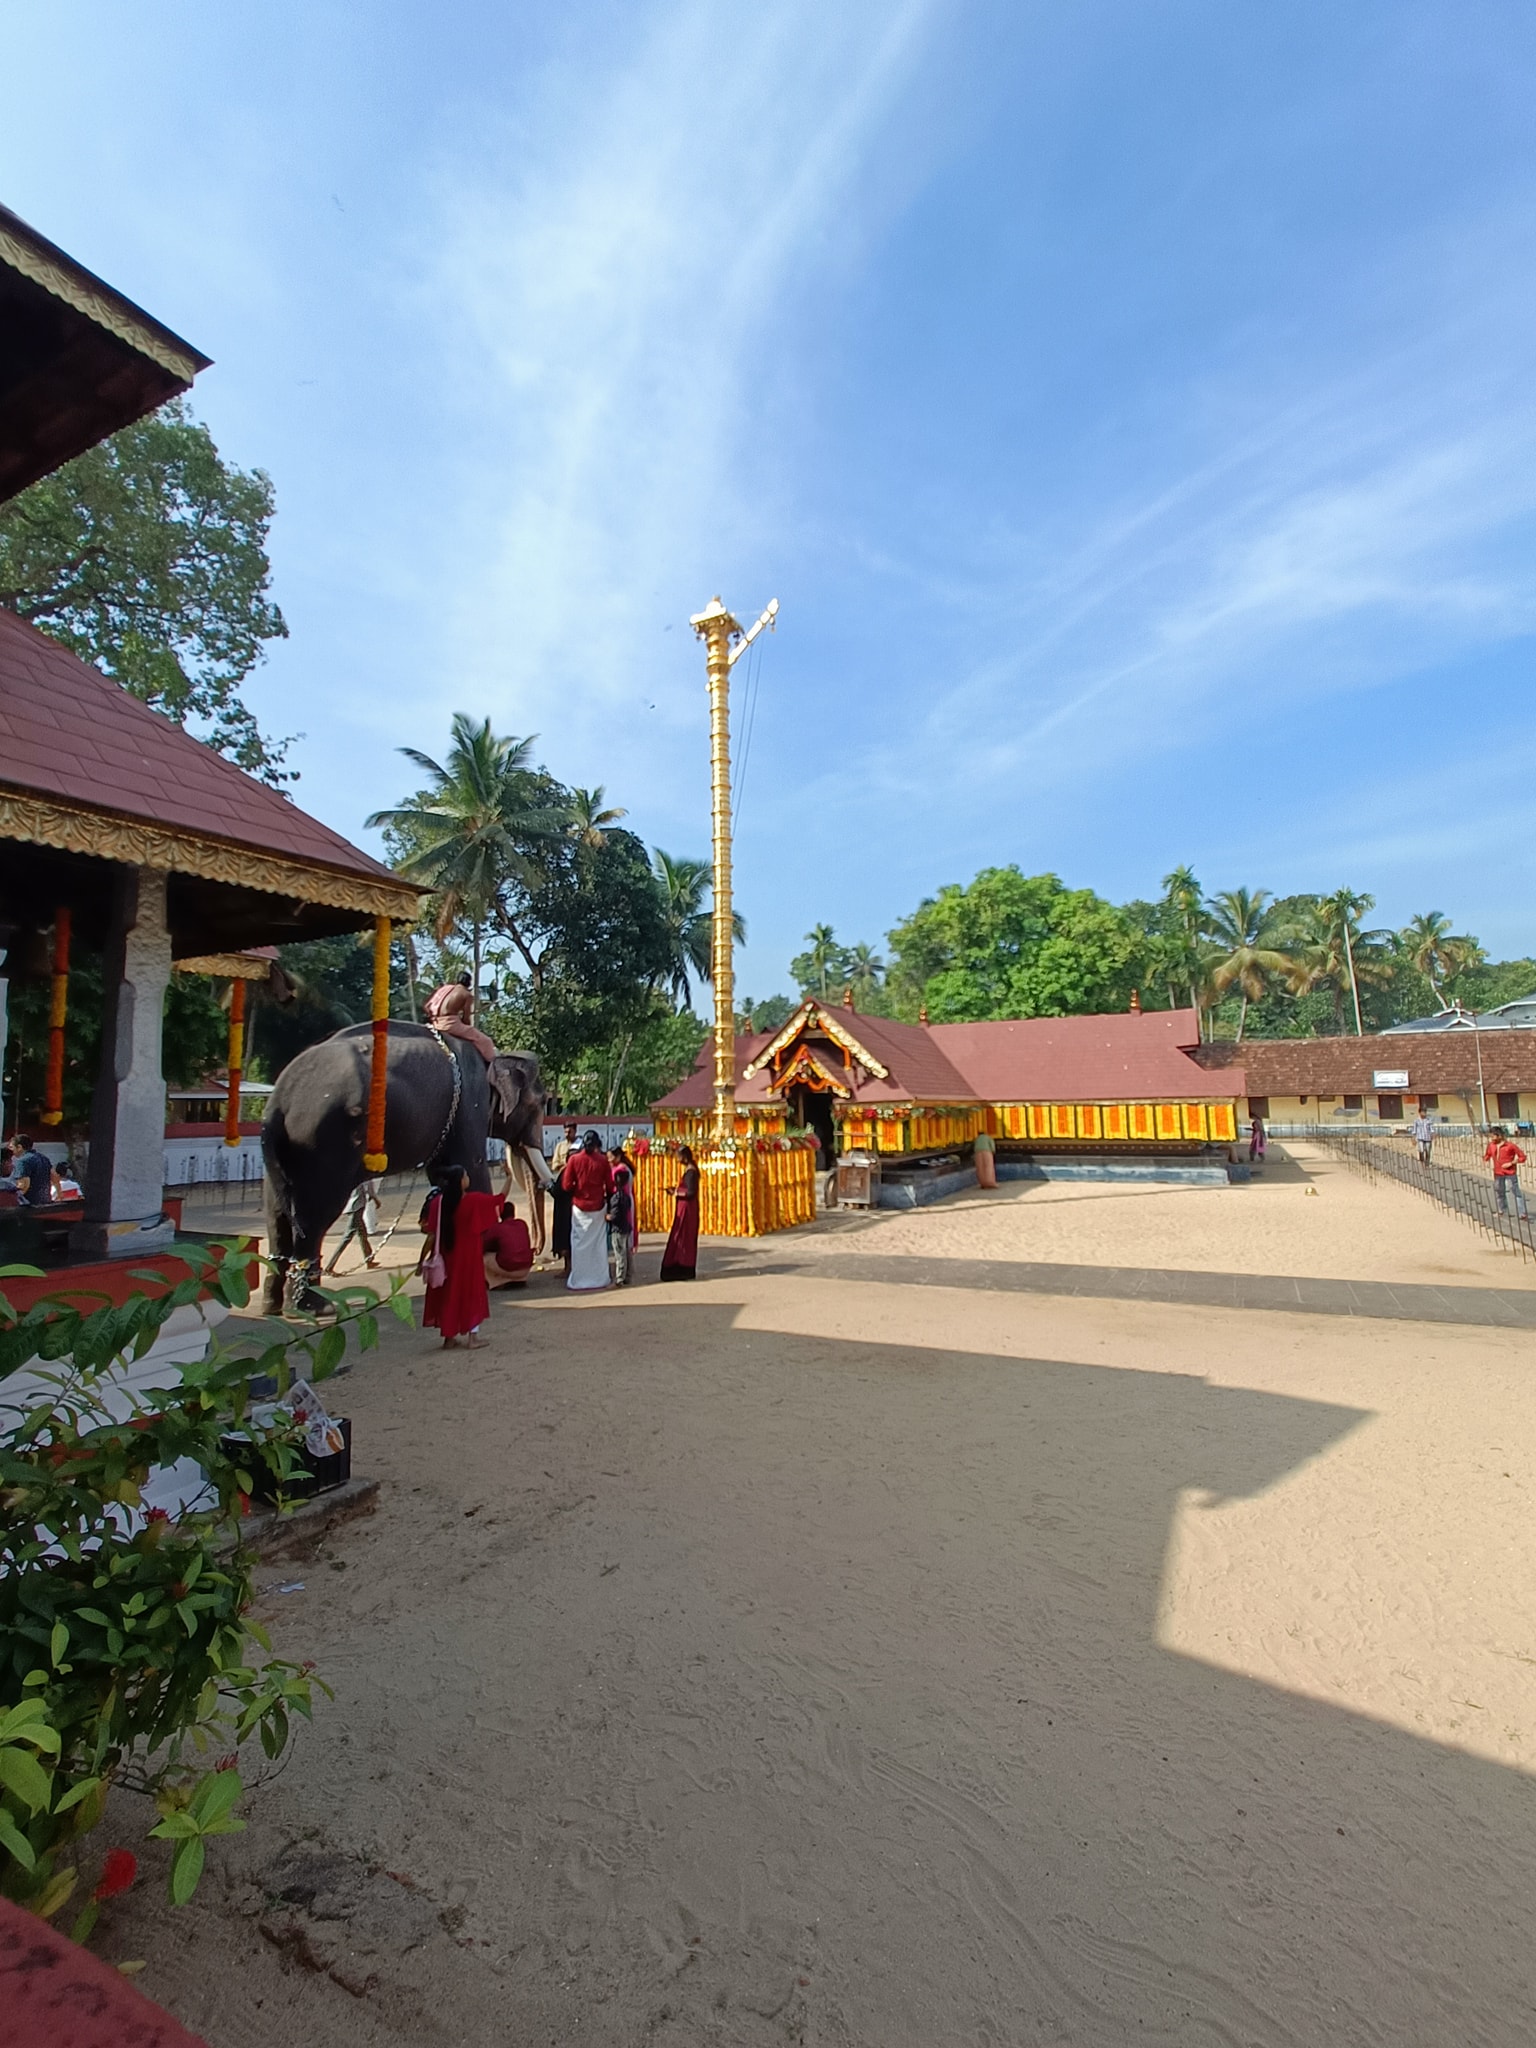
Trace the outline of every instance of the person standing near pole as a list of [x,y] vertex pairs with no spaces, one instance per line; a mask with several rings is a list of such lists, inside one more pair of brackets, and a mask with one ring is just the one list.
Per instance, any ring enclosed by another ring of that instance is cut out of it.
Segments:
[[1509,1214],[1509,1198],[1513,1195],[1516,1217],[1523,1222],[1528,1216],[1526,1202],[1518,1181],[1518,1168],[1526,1162],[1527,1157],[1505,1128],[1499,1127],[1491,1135],[1483,1156],[1492,1166],[1497,1206],[1501,1215]]
[[1417,1146],[1419,1163],[1426,1170],[1431,1164],[1432,1147],[1435,1135],[1435,1122],[1421,1104],[1411,1127],[1411,1134]]

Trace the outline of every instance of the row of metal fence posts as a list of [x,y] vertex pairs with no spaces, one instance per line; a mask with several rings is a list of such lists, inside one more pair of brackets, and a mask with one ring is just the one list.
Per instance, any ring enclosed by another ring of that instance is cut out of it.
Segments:
[[1536,1242],[1529,1219],[1519,1214],[1529,1197],[1518,1180],[1504,1188],[1505,1206],[1500,1206],[1499,1189],[1483,1156],[1487,1134],[1436,1136],[1427,1166],[1421,1161],[1417,1144],[1411,1137],[1384,1132],[1317,1129],[1307,1134],[1371,1181],[1380,1176],[1397,1182],[1466,1220],[1499,1243],[1517,1251],[1523,1259],[1536,1259]]

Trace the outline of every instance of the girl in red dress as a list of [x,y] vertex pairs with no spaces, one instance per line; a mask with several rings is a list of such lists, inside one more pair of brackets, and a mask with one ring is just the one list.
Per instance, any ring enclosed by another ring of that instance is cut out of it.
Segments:
[[443,1168],[438,1175],[438,1191],[429,1201],[423,1218],[426,1240],[417,1270],[426,1272],[436,1253],[441,1253],[446,1273],[440,1285],[428,1281],[423,1314],[423,1327],[440,1329],[444,1348],[456,1348],[462,1340],[466,1348],[482,1348],[484,1342],[476,1333],[489,1314],[489,1295],[484,1272],[483,1242],[486,1234],[499,1223],[499,1204],[493,1195],[470,1191],[467,1170],[455,1165]]

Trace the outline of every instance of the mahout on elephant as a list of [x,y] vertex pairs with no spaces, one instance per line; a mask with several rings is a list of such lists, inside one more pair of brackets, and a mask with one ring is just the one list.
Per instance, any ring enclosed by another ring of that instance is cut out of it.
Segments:
[[[368,1172],[363,1163],[370,1075],[371,1026],[352,1025],[300,1053],[280,1074],[270,1097],[263,1126],[268,1267],[262,1301],[267,1313],[325,1306],[317,1288],[323,1240]],[[490,1136],[505,1140],[514,1159],[541,1142],[544,1096],[536,1057],[528,1053],[498,1054],[489,1066],[471,1044],[440,1035],[430,1027],[391,1019],[387,1034],[385,1152],[395,1173],[454,1160],[467,1168],[473,1189],[491,1192],[485,1143]]]

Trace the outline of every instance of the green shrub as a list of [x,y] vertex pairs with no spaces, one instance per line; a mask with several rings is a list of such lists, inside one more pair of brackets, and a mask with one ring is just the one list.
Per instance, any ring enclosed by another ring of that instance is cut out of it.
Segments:
[[[254,1736],[269,1759],[286,1747],[292,1715],[310,1716],[315,1688],[327,1690],[309,1667],[279,1658],[251,1614],[254,1558],[240,1542],[241,1514],[261,1466],[281,1485],[299,1470],[297,1425],[254,1426],[248,1413],[251,1376],[266,1373],[285,1391],[296,1360],[317,1383],[336,1370],[352,1330],[362,1350],[377,1342],[377,1299],[368,1288],[339,1288],[328,1296],[335,1317],[325,1328],[261,1325],[231,1345],[214,1333],[208,1358],[183,1367],[177,1385],[138,1392],[124,1422],[101,1422],[99,1397],[116,1360],[142,1358],[174,1311],[209,1294],[232,1309],[248,1305],[250,1251],[233,1243],[177,1252],[195,1270],[165,1293],[92,1308],[77,1291],[50,1293],[19,1314],[0,1291],[0,1383],[26,1366],[53,1381],[49,1396],[0,1434],[0,1892],[47,1918],[60,1910],[79,1883],[72,1846],[99,1822],[114,1783],[150,1795],[160,1819],[148,1832],[174,1842],[169,1895],[182,1904],[197,1886],[207,1837],[240,1829],[238,1751]],[[212,1488],[212,1504],[177,1520],[135,1514],[150,1467],[193,1459]],[[385,1304],[405,1322],[412,1312],[397,1280]],[[75,1924],[82,1939],[94,1917],[99,1885]],[[2,1282],[34,1268],[1,1267]]]

